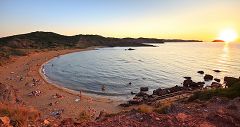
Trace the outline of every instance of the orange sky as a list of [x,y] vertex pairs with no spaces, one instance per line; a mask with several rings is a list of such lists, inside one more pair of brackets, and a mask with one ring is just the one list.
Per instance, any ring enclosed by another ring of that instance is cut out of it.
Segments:
[[180,0],[163,1],[147,0],[135,0],[129,1],[125,0],[119,1],[102,0],[101,2],[96,0],[86,1],[79,0],[70,2],[66,0],[59,1],[55,0],[50,1],[46,0],[39,1],[25,0],[20,1],[14,0],[4,0],[0,2],[0,14],[1,18],[0,27],[0,37],[35,31],[50,31],[66,35],[85,34],[97,34],[110,37],[138,37],[186,39],[197,39],[207,41],[211,41],[218,38],[220,32],[226,29],[232,29],[238,33],[238,40],[240,43],[240,0]]

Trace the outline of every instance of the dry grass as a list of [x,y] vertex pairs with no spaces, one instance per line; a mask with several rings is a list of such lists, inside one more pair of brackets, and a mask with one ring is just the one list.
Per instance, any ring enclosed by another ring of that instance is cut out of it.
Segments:
[[153,111],[160,114],[166,114],[168,109],[173,103],[175,101],[158,101],[160,102],[156,103],[154,107],[155,107]]
[[40,113],[36,110],[31,108],[27,108],[22,106],[10,104],[6,104],[0,103],[0,117],[4,117],[5,116],[10,118],[15,124],[15,126],[19,126],[19,127],[23,126],[27,126],[28,121],[29,122],[33,122],[37,120],[40,116]]
[[152,112],[152,108],[149,106],[145,105],[142,105],[138,106],[138,111],[142,112],[143,113],[148,113]]
[[155,108],[153,111],[160,114],[167,114],[167,109],[168,111],[169,106],[165,105],[166,106],[162,106],[158,108]]
[[77,120],[82,122],[83,121],[87,121],[91,120],[91,116],[90,113],[89,113],[86,111],[82,111],[79,115],[77,119]]

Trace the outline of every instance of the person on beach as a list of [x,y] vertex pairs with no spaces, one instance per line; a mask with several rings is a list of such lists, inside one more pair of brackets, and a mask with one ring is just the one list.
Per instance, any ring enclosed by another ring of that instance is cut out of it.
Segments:
[[82,98],[82,91],[80,89],[79,93],[80,101]]

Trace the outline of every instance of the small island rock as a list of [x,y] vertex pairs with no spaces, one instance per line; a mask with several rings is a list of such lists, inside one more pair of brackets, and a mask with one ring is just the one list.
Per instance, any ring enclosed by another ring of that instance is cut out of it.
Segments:
[[213,70],[213,71],[218,73],[222,71],[219,70]]
[[213,80],[213,76],[208,74],[207,73],[204,77],[204,80],[207,81]]
[[147,87],[140,87],[140,91],[148,91],[150,89]]
[[203,74],[204,74],[204,71],[199,71],[196,73]]
[[134,50],[136,49],[130,48],[126,49],[129,50]]

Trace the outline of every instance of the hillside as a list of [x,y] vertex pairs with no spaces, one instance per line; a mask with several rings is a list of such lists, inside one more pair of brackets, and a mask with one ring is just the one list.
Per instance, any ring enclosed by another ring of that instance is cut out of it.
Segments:
[[109,47],[118,46],[147,46],[147,45],[143,43],[154,43],[175,42],[201,42],[197,40],[191,40],[171,39],[165,39],[145,38],[115,38],[105,37],[98,35],[81,35],[68,36],[57,34],[58,33],[49,32],[35,31],[37,32],[32,32],[30,33],[17,35],[6,37],[0,38],[0,47],[7,46],[7,47],[16,48],[32,48],[39,49],[46,48],[67,47],[71,47],[82,48],[92,46],[111,46]]
[[159,39],[155,39],[141,38],[137,39],[131,38],[123,38],[125,39],[117,38],[109,38],[97,35],[84,35],[66,36],[51,32],[42,32],[36,31],[38,32],[34,32],[25,34],[17,35],[1,38],[0,39],[0,46],[7,46],[13,48],[35,48],[39,49],[44,48],[68,47],[73,47],[82,48],[92,46],[145,46],[147,45],[141,43],[163,43],[163,40]]
[[153,46],[149,43],[154,43],[175,42],[200,42],[197,40],[190,40],[170,39],[166,39],[144,38],[117,38],[105,37],[98,35],[81,35],[68,36],[57,34],[58,33],[48,32],[37,31],[35,32],[34,32],[6,37],[0,38],[0,63],[1,65],[1,61],[5,61],[7,59],[11,56],[20,56],[25,55],[32,51],[41,50],[65,49],[70,48],[86,48],[92,46],[99,46],[114,47],[118,46],[122,47],[127,46]]

